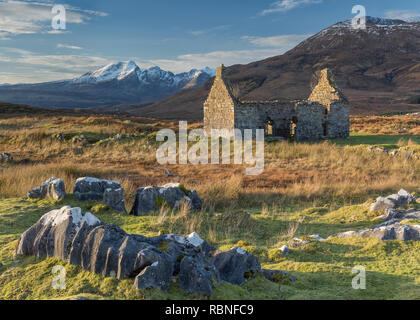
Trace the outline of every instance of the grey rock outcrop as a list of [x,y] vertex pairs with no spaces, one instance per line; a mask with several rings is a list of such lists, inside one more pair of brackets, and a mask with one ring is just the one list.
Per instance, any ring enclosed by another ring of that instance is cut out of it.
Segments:
[[195,190],[187,190],[177,183],[172,183],[159,187],[155,187],[151,186],[138,189],[135,198],[135,202],[131,211],[130,214],[136,216],[143,215],[153,211],[159,210],[160,206],[166,205],[175,209],[179,208],[182,202],[186,202],[189,206],[191,210],[199,210],[202,206],[202,202]]
[[106,277],[116,277],[117,279],[134,278],[134,286],[138,289],[144,289],[153,288],[163,290],[168,289],[174,276],[178,276],[180,286],[188,292],[194,292],[211,295],[213,287],[223,280],[239,285],[255,275],[262,272],[259,261],[254,255],[239,248],[234,248],[226,252],[218,252],[195,233],[185,237],[179,235],[171,234],[148,238],[140,235],[128,234],[117,226],[104,224],[91,213],[83,213],[80,208],[64,207],[45,214],[38,222],[21,235],[16,248],[15,256],[32,255],[39,258],[56,257],[71,264],[82,266],[86,270],[97,273]]
[[42,183],[42,185],[35,188],[31,190],[27,194],[29,198],[34,199],[50,199],[59,200],[64,199],[66,194],[65,190],[65,186],[63,180],[53,177],[48,180]]
[[377,201],[371,205],[370,210],[371,211],[378,211],[385,210],[391,208],[403,207],[415,202],[415,198],[414,196],[403,189],[402,189],[396,194],[390,195],[386,197],[379,197],[375,200]]
[[119,182],[99,179],[90,177],[79,178],[75,183],[74,188],[74,193],[78,201],[101,201],[112,209],[119,212],[126,212],[124,197],[124,190]]
[[[416,211],[415,209],[405,210],[386,209],[386,214],[380,217],[384,222],[373,227],[357,231],[350,231],[336,234],[330,237],[347,238],[357,237],[370,238],[376,238],[382,240],[391,240],[414,241],[420,241],[420,211]],[[419,224],[404,224],[403,221],[408,219],[419,220]]]

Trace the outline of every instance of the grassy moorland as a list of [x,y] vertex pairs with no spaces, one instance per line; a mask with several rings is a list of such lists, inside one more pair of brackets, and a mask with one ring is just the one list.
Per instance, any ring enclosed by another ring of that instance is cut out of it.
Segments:
[[[419,242],[383,241],[372,239],[333,239],[323,242],[312,241],[308,245],[291,250],[289,256],[283,256],[277,249],[297,236],[304,239],[314,233],[326,237],[337,232],[359,229],[376,224],[381,213],[369,213],[369,204],[378,196],[393,193],[403,188],[411,192],[420,192],[420,154],[420,116],[352,118],[352,135],[350,139],[303,143],[275,142],[265,144],[265,172],[259,176],[244,176],[245,167],[240,165],[166,166],[176,178],[168,178],[164,168],[156,163],[155,154],[158,144],[155,140],[156,132],[162,128],[177,128],[177,123],[157,122],[142,118],[95,116],[35,114],[31,116],[11,116],[0,119],[0,151],[14,155],[14,162],[0,164],[0,263],[0,299],[66,299],[75,296],[97,299],[197,299],[206,297],[186,294],[174,283],[167,294],[156,290],[137,291],[132,288],[133,280],[118,280],[97,275],[54,259],[39,260],[29,256],[16,262],[13,257],[14,248],[20,235],[47,211],[67,205],[79,206],[96,214],[102,221],[119,225],[127,232],[153,236],[160,231],[187,234],[194,231],[221,250],[237,245],[255,254],[265,268],[285,270],[298,278],[298,282],[277,284],[258,277],[239,287],[224,283],[214,289],[213,299],[420,299],[420,246]],[[127,208],[131,207],[136,189],[141,186],[179,182],[197,190],[205,204],[201,212],[169,211],[165,209],[147,216],[133,217],[116,213],[97,203],[78,203],[71,193],[74,181],[81,176],[92,176],[120,181],[125,189]],[[62,202],[27,200],[25,192],[52,176],[63,178],[69,194]],[[52,267],[58,263],[66,266],[66,290],[58,291],[51,288]],[[367,271],[367,290],[352,290],[352,267],[363,265]],[[368,146],[379,146],[391,150],[405,150],[414,153],[412,157],[390,156],[383,152],[368,152]],[[81,135],[86,136],[87,144],[73,144],[72,138]],[[189,128],[197,128],[201,124],[192,124]],[[124,134],[119,140],[114,137],[118,134]]]

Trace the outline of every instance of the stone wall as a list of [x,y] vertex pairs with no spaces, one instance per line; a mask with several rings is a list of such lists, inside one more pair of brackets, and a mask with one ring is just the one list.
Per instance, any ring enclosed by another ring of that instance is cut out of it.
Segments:
[[224,68],[223,65],[217,69],[216,77],[213,86],[207,99],[204,104],[204,128],[209,135],[211,129],[234,129],[234,123],[235,125],[234,117],[236,102],[231,92],[230,88],[226,85],[223,73],[224,73]]
[[273,135],[288,138],[290,137],[290,128],[291,122],[295,114],[295,106],[291,103],[283,103],[276,101],[272,101],[268,102],[241,102],[237,107],[235,111],[235,127],[241,129],[265,129],[268,124],[272,124],[273,131]]
[[324,125],[325,121],[326,109],[323,105],[307,101],[305,101],[296,103],[296,124],[295,133],[294,137],[295,141],[306,141],[317,140],[323,138],[324,134]]
[[349,106],[348,104],[338,103],[334,103],[330,105],[330,106],[327,118],[326,120],[327,124],[327,136],[325,137],[332,138],[345,138],[349,137],[350,133]]

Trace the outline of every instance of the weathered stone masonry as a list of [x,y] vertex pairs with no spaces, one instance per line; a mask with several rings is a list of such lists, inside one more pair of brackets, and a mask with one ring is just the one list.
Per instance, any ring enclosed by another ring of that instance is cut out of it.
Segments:
[[327,69],[322,70],[319,75],[319,81],[308,100],[284,102],[274,101],[240,101],[233,96],[230,84],[224,75],[224,69],[223,65],[217,69],[216,78],[208,98],[204,104],[204,127],[209,134],[212,129],[242,129],[264,129],[267,135],[282,137],[288,139],[292,138],[296,141],[306,141],[324,138],[345,138],[349,136],[349,106],[348,101],[340,90],[336,86],[332,73]]

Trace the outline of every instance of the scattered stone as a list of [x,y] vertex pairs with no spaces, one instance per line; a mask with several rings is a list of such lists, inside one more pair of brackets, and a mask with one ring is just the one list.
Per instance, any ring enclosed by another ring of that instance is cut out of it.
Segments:
[[0,156],[0,162],[12,162],[13,160],[13,156],[11,154],[5,153],[1,153]]
[[379,197],[375,200],[377,201],[371,205],[370,210],[371,211],[378,211],[385,210],[391,208],[403,207],[413,203],[416,201],[415,196],[409,193],[403,189],[402,189],[396,194],[390,195],[385,198],[386,197]]
[[416,225],[404,225],[403,220],[409,219],[420,220],[420,211],[415,209],[403,210],[387,209],[385,215],[378,217],[386,221],[378,225],[358,231],[350,231],[337,234],[328,238],[336,237],[343,238],[359,237],[368,238],[376,238],[382,240],[420,241],[420,223]]
[[289,253],[289,247],[286,245],[285,245],[280,248],[279,249],[284,255],[288,255]]
[[124,191],[119,182],[113,181],[103,180],[95,178],[89,177],[84,177],[76,180],[74,187],[74,193],[78,201],[102,201],[106,205],[107,205],[113,210],[120,212],[126,212],[125,204],[124,199]]
[[291,246],[295,248],[301,247],[310,243],[310,241],[305,241],[299,238],[295,237],[296,238],[293,238],[291,242]]
[[268,270],[264,269],[263,268],[262,273],[267,280],[274,282],[283,282],[280,280],[287,280],[285,281],[295,282],[296,280],[296,278],[289,274],[283,271],[277,270]]
[[32,255],[40,258],[55,257],[74,265],[78,265],[89,271],[97,273],[105,277],[114,277],[118,279],[135,278],[135,288],[140,289],[156,288],[162,290],[168,290],[174,276],[178,276],[180,286],[186,291],[211,295],[213,287],[223,280],[235,284],[240,285],[258,273],[262,273],[260,263],[254,255],[240,248],[234,248],[226,252],[218,252],[197,235],[193,233],[187,237],[172,234],[148,238],[140,235],[128,234],[117,226],[104,224],[92,214],[88,212],[83,214],[81,208],[72,208],[67,206],[47,213],[34,225],[22,234],[16,248],[15,256]]
[[167,206],[175,209],[179,208],[182,202],[187,202],[191,210],[199,210],[202,206],[202,202],[195,190],[186,190],[180,183],[171,183],[160,187],[144,187],[137,190],[135,198],[135,202],[131,211],[130,212],[131,215],[137,216],[146,214],[152,211],[157,211],[163,206]]
[[355,237],[370,238],[375,238],[381,240],[391,240],[414,241],[420,241],[420,225],[405,225],[398,222],[393,224],[389,224],[385,226],[378,225],[371,228],[358,231],[350,231],[337,234],[330,237],[331,238],[337,237],[338,238],[351,238]]
[[420,158],[414,152],[407,150],[402,147],[401,148],[397,150],[389,151],[382,147],[379,147],[371,146],[366,149],[370,152],[383,153],[387,154],[391,157],[401,156],[402,157],[408,159],[414,159],[418,160]]
[[318,241],[324,241],[326,240],[319,235],[310,235],[309,237]]
[[62,179],[58,179],[53,177],[48,180],[42,183],[42,185],[35,188],[29,191],[27,195],[31,199],[50,199],[59,200],[64,199],[66,194],[65,189],[64,181]]
[[416,210],[417,209],[402,210],[390,209],[386,209],[386,210],[385,214],[379,217],[381,219],[385,221],[395,220],[416,219],[420,219],[420,211]]

